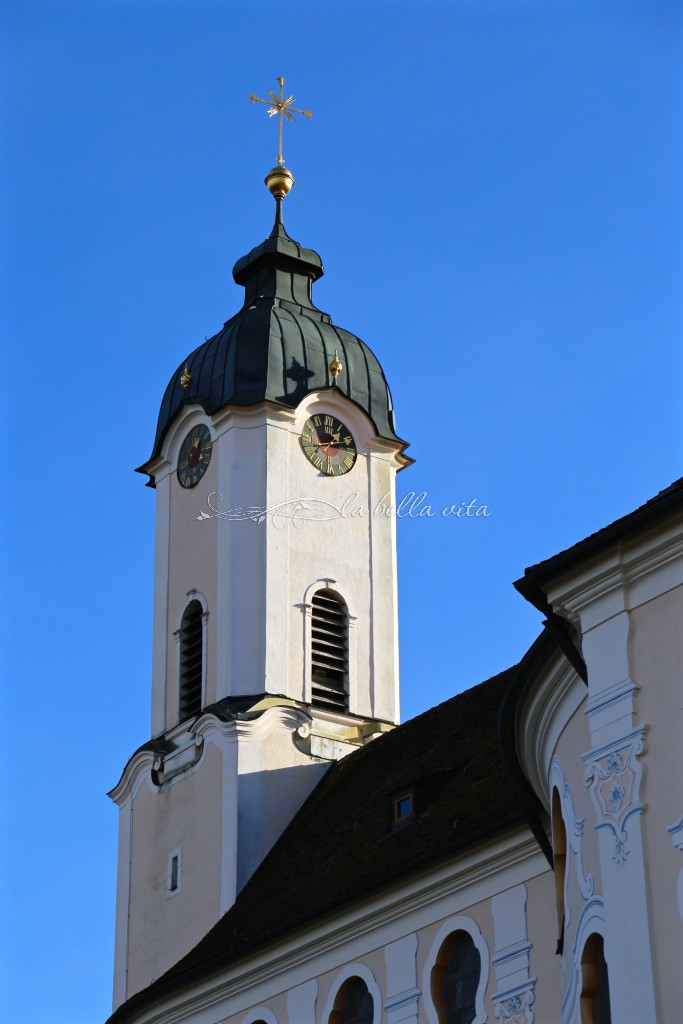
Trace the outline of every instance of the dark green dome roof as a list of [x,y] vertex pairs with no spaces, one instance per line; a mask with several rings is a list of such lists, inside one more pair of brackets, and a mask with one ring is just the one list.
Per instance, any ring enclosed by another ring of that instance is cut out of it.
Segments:
[[[162,400],[152,458],[158,455],[169,426],[186,404],[200,404],[209,415],[226,405],[247,406],[266,400],[294,409],[310,392],[336,387],[369,415],[379,436],[396,442],[401,440],[396,433],[390,391],[381,366],[371,350],[357,336],[333,325],[330,316],[314,307],[311,295],[312,283],[325,273],[318,254],[299,245],[287,235],[281,220],[279,203],[277,218],[270,236],[234,265],[233,278],[246,289],[243,308],[225,324],[222,330],[193,351],[174,373]],[[328,368],[337,350],[344,366],[336,385]],[[187,364],[192,380],[186,392],[180,380]]]

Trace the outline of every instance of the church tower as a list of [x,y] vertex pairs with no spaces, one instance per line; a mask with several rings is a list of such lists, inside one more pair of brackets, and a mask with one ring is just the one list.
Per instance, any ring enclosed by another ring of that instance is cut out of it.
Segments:
[[358,337],[338,327],[313,304],[312,284],[324,274],[320,256],[291,239],[282,224],[282,203],[294,180],[280,160],[265,179],[277,206],[271,234],[234,265],[233,277],[244,289],[243,306],[217,334],[194,350],[173,373],[163,398],[151,456],[141,469],[156,494],[156,518],[151,739],[133,754],[111,796],[120,810],[114,994],[115,1007],[153,981],[187,953],[225,912],[332,761],[361,746],[399,720],[395,518],[395,473],[410,463],[395,427],[390,391],[378,360]]

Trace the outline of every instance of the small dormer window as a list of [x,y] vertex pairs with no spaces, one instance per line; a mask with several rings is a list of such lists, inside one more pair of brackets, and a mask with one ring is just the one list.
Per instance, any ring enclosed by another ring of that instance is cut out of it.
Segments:
[[392,827],[398,827],[406,824],[413,820],[416,812],[415,803],[415,787],[413,786],[392,796],[391,800],[392,818]]
[[347,712],[349,706],[348,691],[349,667],[349,619],[346,604],[339,595],[327,588],[315,593],[312,598],[312,628],[311,639],[312,673],[312,703],[316,706],[333,711]]
[[197,600],[192,600],[186,608],[181,622],[180,637],[179,722],[194,716],[200,712],[202,703],[203,648],[203,611],[201,603]]

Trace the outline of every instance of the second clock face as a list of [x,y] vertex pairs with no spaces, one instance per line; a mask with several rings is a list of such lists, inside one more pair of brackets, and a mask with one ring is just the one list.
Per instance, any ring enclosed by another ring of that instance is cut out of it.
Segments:
[[203,424],[199,424],[188,433],[183,442],[179,454],[177,472],[179,482],[185,488],[194,487],[202,478],[208,467],[211,456],[212,446],[211,434],[207,426]]
[[300,438],[300,443],[304,454],[314,467],[329,476],[343,475],[353,468],[357,455],[354,438],[348,428],[337,418],[328,414],[316,414],[308,419],[304,425]]

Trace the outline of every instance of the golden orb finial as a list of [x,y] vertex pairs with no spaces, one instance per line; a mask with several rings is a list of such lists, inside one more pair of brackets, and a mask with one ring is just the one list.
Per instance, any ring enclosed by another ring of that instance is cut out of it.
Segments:
[[186,362],[183,373],[181,377],[181,385],[186,393],[189,388],[193,379],[191,374],[189,370],[189,366]]
[[282,200],[289,192],[295,183],[295,179],[289,170],[283,165],[277,165],[269,171],[264,180],[265,183],[271,193],[276,200]]
[[329,365],[330,372],[333,378],[334,384],[336,384],[338,376],[340,375],[343,370],[343,364],[339,357],[337,350],[335,350],[334,356]]
[[276,200],[282,200],[289,193],[295,182],[293,175],[285,166],[282,150],[283,117],[292,123],[295,119],[292,113],[298,113],[310,119],[312,115],[312,111],[295,108],[292,105],[295,100],[294,96],[284,97],[283,88],[285,81],[284,77],[279,76],[277,80],[279,87],[279,97],[272,91],[268,89],[268,99],[262,99],[253,94],[250,95],[250,100],[268,105],[268,117],[278,116],[279,126],[277,165],[269,171],[264,180],[269,190]]

